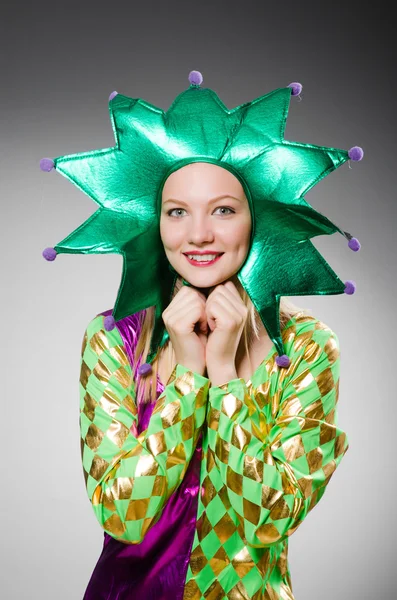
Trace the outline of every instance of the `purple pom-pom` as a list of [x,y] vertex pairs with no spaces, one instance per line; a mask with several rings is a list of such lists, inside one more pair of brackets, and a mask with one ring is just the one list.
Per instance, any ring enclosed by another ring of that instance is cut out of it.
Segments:
[[356,290],[356,286],[355,282],[351,280],[348,280],[345,282],[345,286],[344,293],[350,295],[354,294]]
[[300,94],[303,88],[303,86],[298,82],[291,82],[287,87],[291,88],[291,95],[295,96]]
[[359,251],[361,247],[361,245],[358,239],[354,237],[353,237],[349,240],[348,245],[348,247],[354,251]]
[[196,85],[200,85],[202,83],[203,79],[201,72],[194,70],[189,73],[189,80],[190,84]]
[[47,261],[52,261],[56,259],[57,253],[55,249],[51,247],[48,247],[43,250],[42,255]]
[[50,171],[54,168],[54,161],[50,158],[42,158],[40,161],[40,169],[43,171],[49,172]]
[[288,355],[283,354],[285,355],[277,356],[276,359],[276,364],[280,367],[288,367],[290,364],[290,360],[288,356]]
[[362,148],[358,146],[354,146],[348,151],[348,155],[350,159],[354,161],[359,161],[363,159],[364,153]]
[[104,327],[106,331],[110,331],[114,329],[115,325],[115,320],[113,316],[111,315],[109,315],[104,318]]
[[117,94],[118,96],[118,92],[117,91],[113,91],[109,96],[109,103]]
[[145,363],[139,366],[138,371],[139,375],[146,375],[152,372],[152,365],[149,363]]

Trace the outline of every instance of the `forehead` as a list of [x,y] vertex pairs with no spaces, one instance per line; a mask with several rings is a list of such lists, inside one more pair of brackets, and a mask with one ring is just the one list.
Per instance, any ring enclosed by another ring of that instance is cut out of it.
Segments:
[[164,184],[162,192],[163,201],[171,195],[177,198],[176,194],[180,193],[191,198],[207,196],[209,199],[224,194],[229,194],[242,197],[244,196],[244,191],[240,182],[230,171],[217,165],[209,163],[201,163],[197,162],[186,165],[172,173],[167,179]]

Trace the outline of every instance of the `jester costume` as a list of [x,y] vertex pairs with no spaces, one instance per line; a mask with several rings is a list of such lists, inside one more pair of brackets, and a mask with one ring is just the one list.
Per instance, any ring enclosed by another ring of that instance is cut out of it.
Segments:
[[[355,293],[354,281],[342,282],[309,240],[319,234],[343,233],[351,250],[360,250],[359,241],[312,208],[302,195],[326,175],[349,159],[361,160],[364,152],[357,145],[348,151],[283,140],[290,97],[301,92],[301,84],[291,84],[229,111],[213,91],[200,87],[202,75],[192,70],[189,89],[179,95],[166,113],[144,101],[111,93],[109,109],[117,143],[116,147],[40,161],[43,171],[58,170],[97,202],[99,209],[63,241],[42,253],[50,262],[60,253],[94,253],[117,252],[123,255],[123,276],[114,308],[96,316],[88,325],[83,341],[80,384],[80,418],[82,462],[88,496],[100,526],[104,529],[104,546],[83,600],[181,599],[293,599],[288,560],[288,539],[320,500],[331,477],[348,448],[348,439],[337,423],[340,358],[338,337],[325,323],[303,313],[295,314],[280,331],[279,306],[280,296]],[[153,405],[139,402],[135,391],[139,378],[150,375],[152,362],[169,337],[160,315],[172,299],[177,273],[167,262],[158,230],[162,186],[173,171],[192,162],[210,162],[230,170],[242,183],[252,214],[251,247],[237,276],[254,304],[274,346],[247,382],[239,377],[216,387],[204,376],[177,363],[167,382],[153,381],[158,395]],[[149,306],[156,306],[155,322],[146,364],[134,363],[134,351]]]

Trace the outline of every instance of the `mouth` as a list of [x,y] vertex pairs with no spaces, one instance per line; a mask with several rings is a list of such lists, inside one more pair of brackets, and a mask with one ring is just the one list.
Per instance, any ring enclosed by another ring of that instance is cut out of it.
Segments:
[[211,258],[209,255],[202,256],[198,255],[194,255],[196,257],[195,258],[191,258],[193,255],[189,255],[192,256],[190,257],[186,254],[184,254],[189,263],[194,266],[199,267],[203,267],[210,266],[218,262],[224,253],[221,253],[216,256],[211,254]]

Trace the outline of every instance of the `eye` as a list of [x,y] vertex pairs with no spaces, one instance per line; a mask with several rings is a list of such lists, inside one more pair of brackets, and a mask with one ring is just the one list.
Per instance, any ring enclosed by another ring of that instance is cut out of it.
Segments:
[[[222,207],[219,207],[215,210],[221,209],[225,209],[229,211],[229,213],[222,213],[227,215],[235,213],[235,212],[232,208],[224,206],[220,206]],[[175,208],[170,210],[167,213],[168,216],[174,216],[170,214],[175,211],[182,211],[186,209],[179,208]],[[176,218],[178,218],[177,216]]]
[[169,216],[173,216],[170,214],[175,211],[181,211],[185,209],[180,209],[174,208],[176,209],[172,209],[167,212],[168,217]]
[[219,207],[215,210],[221,209],[225,209],[229,211],[230,212],[225,214],[233,214],[235,211],[232,209],[228,207],[224,206],[220,207]]

